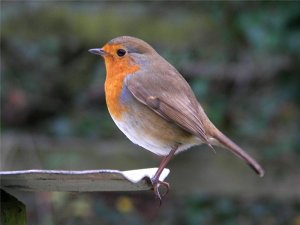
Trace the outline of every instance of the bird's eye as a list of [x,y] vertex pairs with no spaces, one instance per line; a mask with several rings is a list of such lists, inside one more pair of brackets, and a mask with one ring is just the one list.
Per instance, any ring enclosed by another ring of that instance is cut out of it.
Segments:
[[117,51],[117,55],[120,57],[124,56],[126,54],[126,50],[122,49],[118,49]]

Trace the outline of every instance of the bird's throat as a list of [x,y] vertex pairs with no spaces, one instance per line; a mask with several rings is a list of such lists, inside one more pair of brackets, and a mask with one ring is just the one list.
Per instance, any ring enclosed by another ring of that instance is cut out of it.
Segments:
[[129,75],[139,70],[139,66],[133,65],[129,66],[124,60],[124,63],[114,63],[114,65],[109,65],[109,64],[114,62],[107,62],[107,59],[106,62],[106,70],[107,72],[105,84],[105,93],[107,106],[110,113],[114,118],[115,119],[119,119],[122,117],[122,113],[126,111],[126,107],[120,100],[121,95],[124,83],[124,79]]

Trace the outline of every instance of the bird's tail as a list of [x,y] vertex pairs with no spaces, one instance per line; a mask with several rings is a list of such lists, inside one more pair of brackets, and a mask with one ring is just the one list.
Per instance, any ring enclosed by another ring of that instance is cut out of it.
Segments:
[[241,148],[227,137],[220,131],[217,129],[215,129],[212,135],[221,145],[230,151],[237,156],[245,161],[261,178],[264,174],[264,171],[257,161],[254,159]]

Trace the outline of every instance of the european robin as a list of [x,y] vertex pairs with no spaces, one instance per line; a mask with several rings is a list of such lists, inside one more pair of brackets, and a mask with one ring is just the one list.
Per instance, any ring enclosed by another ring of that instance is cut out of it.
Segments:
[[200,104],[197,100],[190,86],[180,73],[147,43],[135,37],[122,36],[113,39],[106,44],[101,48],[90,49],[89,52],[103,57],[105,61],[106,71],[105,91],[107,107],[112,118],[121,131],[134,143],[158,155],[163,157],[158,169],[151,181],[155,195],[161,200],[161,196],[159,186],[162,185],[167,189],[166,194],[169,189],[169,184],[159,180],[160,175],[167,164],[174,155],[188,149],[193,146],[204,143],[208,145],[212,148],[213,145],[224,147],[245,161],[259,176],[263,176],[264,172],[260,165],[240,147],[219,131],[209,119]]

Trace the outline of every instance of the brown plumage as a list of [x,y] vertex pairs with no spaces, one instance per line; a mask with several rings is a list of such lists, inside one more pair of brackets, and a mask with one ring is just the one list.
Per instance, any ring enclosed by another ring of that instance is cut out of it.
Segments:
[[189,85],[177,70],[156,52],[150,45],[143,41],[133,37],[124,36],[113,39],[109,42],[101,49],[91,49],[90,52],[100,55],[104,57],[107,73],[105,85],[106,100],[110,114],[117,125],[131,141],[159,155],[165,156],[157,172],[152,181],[156,195],[160,198],[160,194],[158,189],[159,185],[170,186],[165,182],[159,181],[159,177],[162,171],[174,154],[187,149],[192,146],[204,143],[210,146],[215,145],[224,147],[248,163],[255,171],[258,175],[263,176],[264,172],[260,165],[249,155],[242,149],[223,134],[216,128],[208,118],[195,96]]

